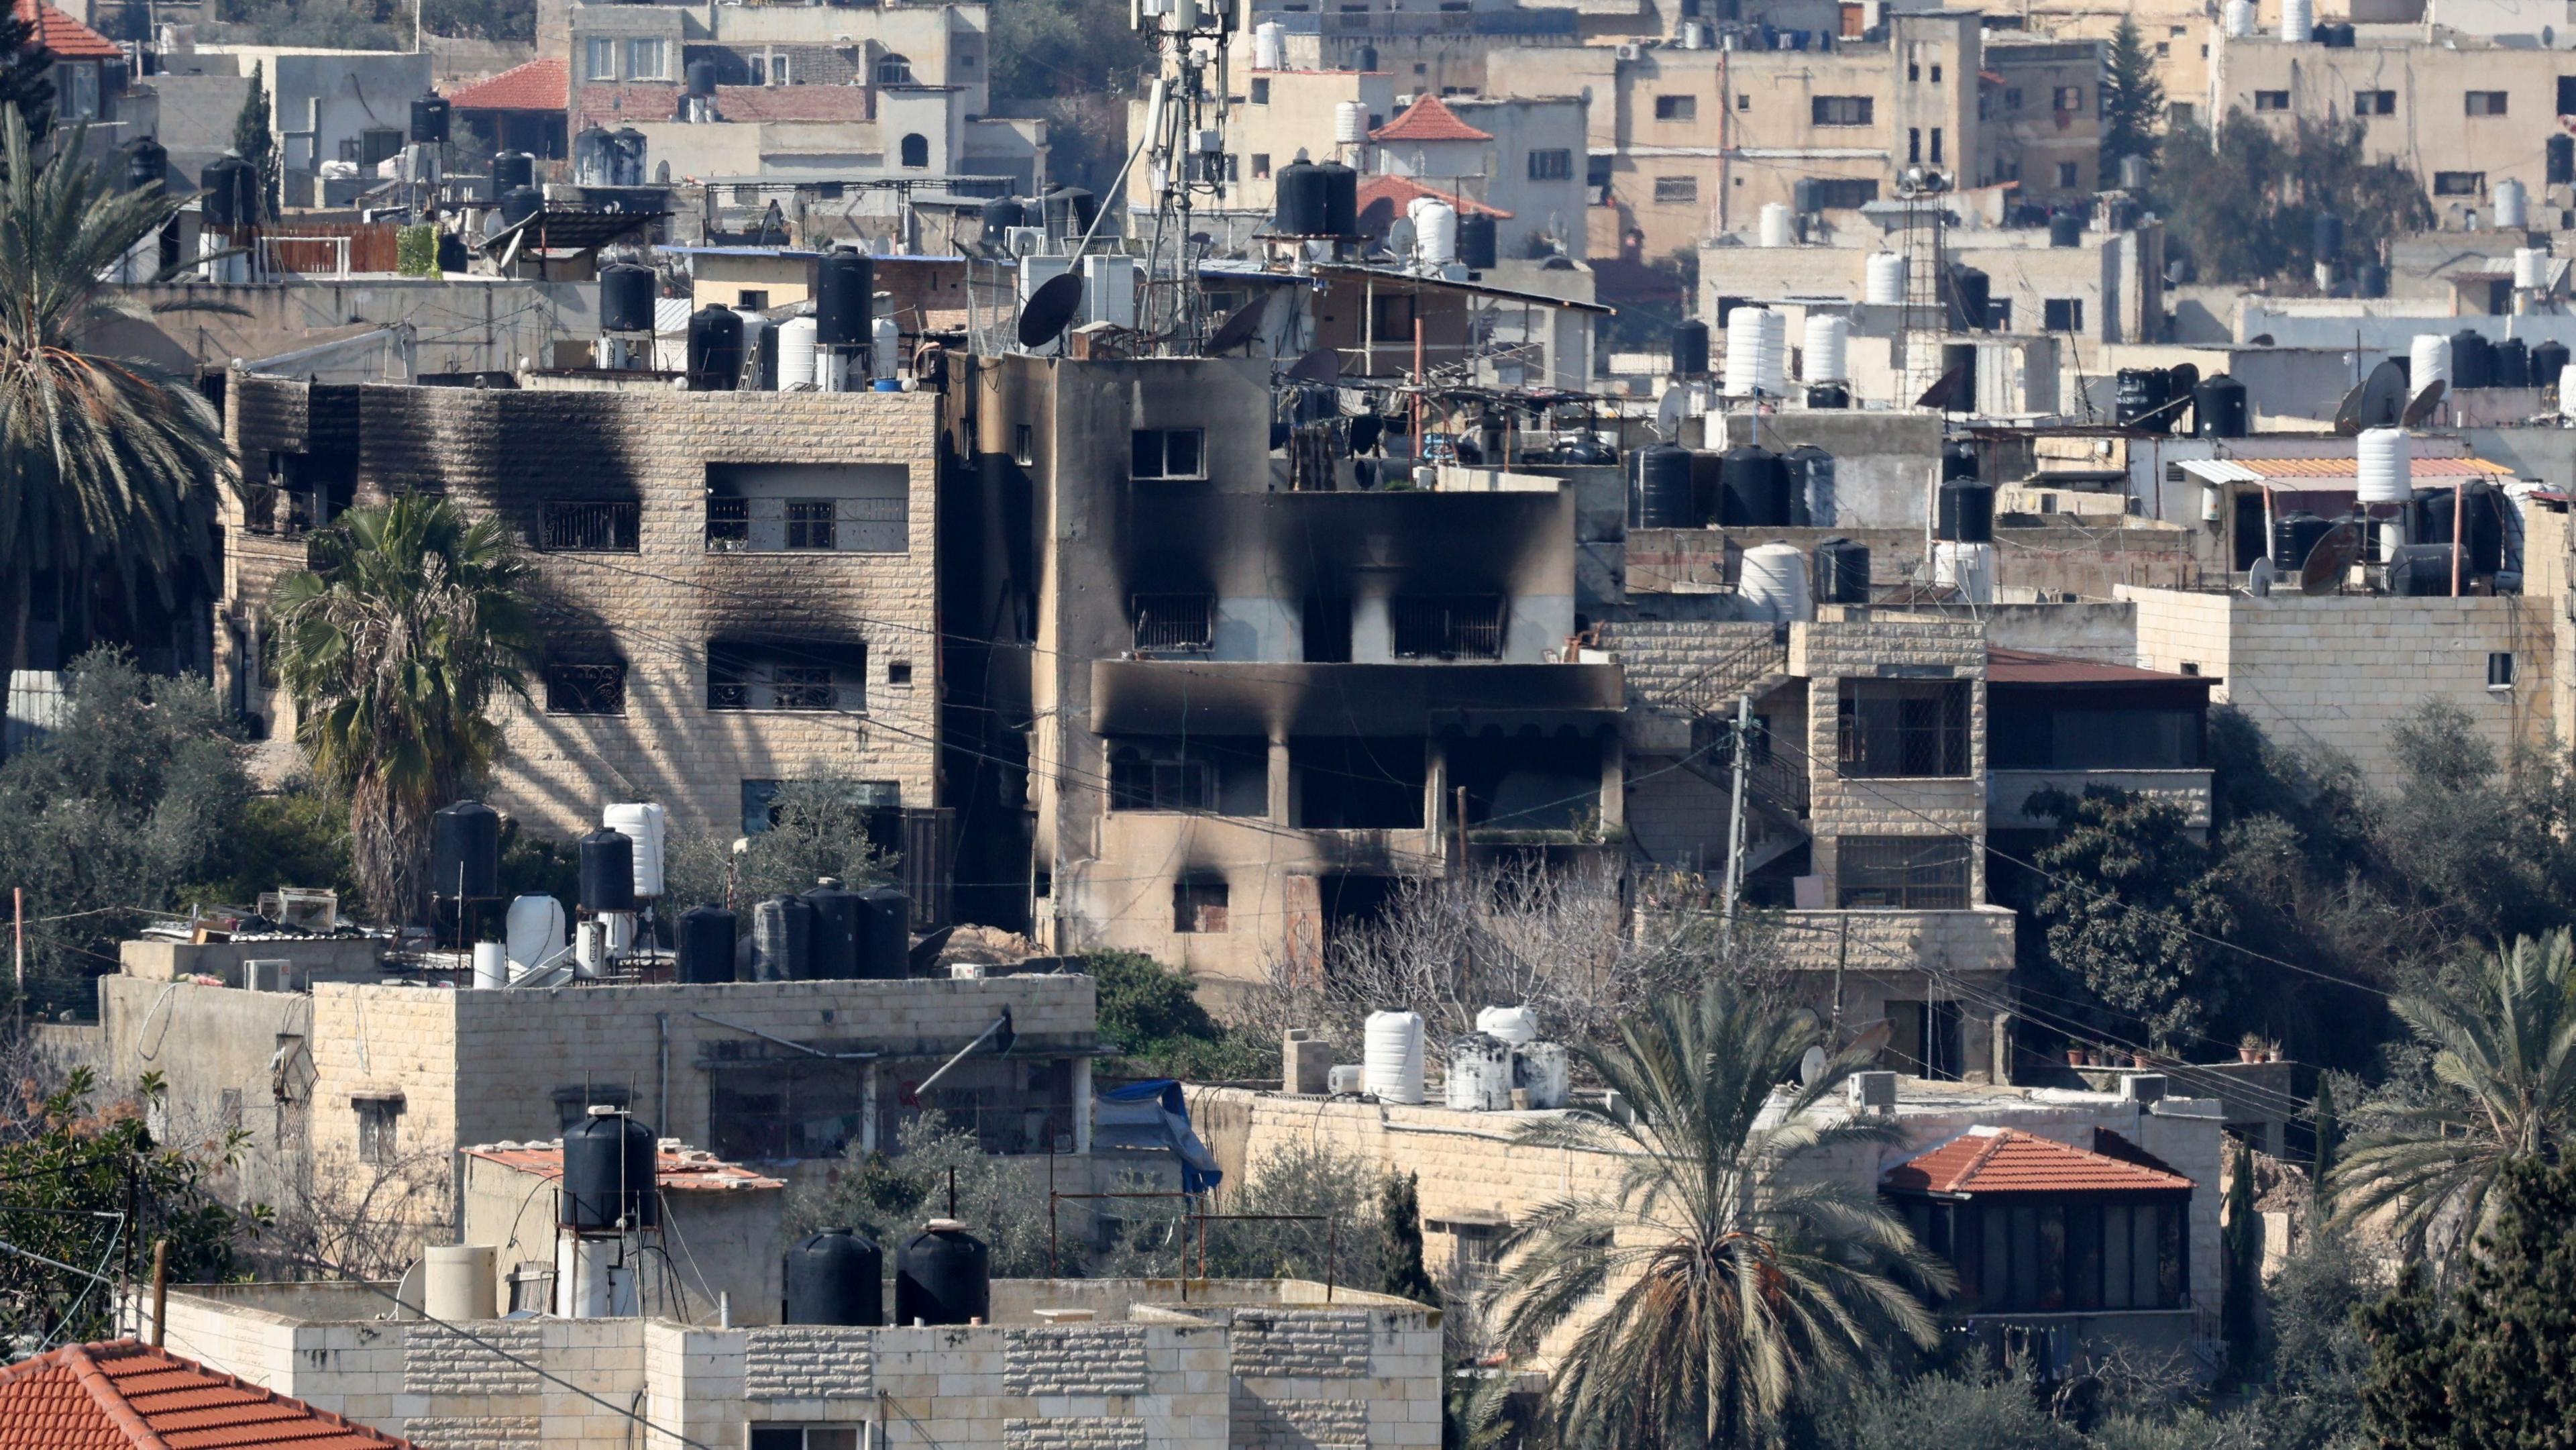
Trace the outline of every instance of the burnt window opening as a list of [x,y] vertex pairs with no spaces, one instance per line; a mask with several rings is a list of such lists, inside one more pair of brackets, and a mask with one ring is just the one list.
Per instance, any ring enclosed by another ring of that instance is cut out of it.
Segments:
[[1504,831],[1581,832],[1597,828],[1600,817],[1601,747],[1593,737],[1583,734],[1506,736],[1499,735],[1452,738],[1445,751],[1451,784],[1467,793],[1466,820],[1471,827]]
[[909,548],[910,469],[900,464],[710,464],[707,469],[707,548],[713,552],[773,552],[905,553]]
[[790,499],[785,502],[786,550],[831,550],[837,547],[835,529],[836,520],[834,503],[830,500]]
[[1969,681],[1845,679],[1839,684],[1837,772],[1846,778],[1953,777],[1969,775]]
[[1961,1013],[1957,1002],[1889,1000],[1885,1008],[1891,1035],[1878,1060],[1881,1068],[1910,1076],[1947,1081],[1959,1081],[1962,1055]]
[[1214,600],[1205,594],[1139,594],[1132,598],[1133,646],[1137,651],[1206,651],[1213,645]]
[[1202,812],[1241,817],[1260,817],[1268,814],[1268,750],[1266,742],[1254,737],[1144,737],[1113,740],[1108,749],[1112,811]]
[[1203,429],[1193,428],[1135,429],[1131,435],[1131,479],[1200,480],[1206,477]]
[[[900,782],[883,780],[844,781],[854,805],[868,817],[867,838],[885,851],[895,847],[898,828],[882,823],[898,823],[902,814]],[[747,836],[761,834],[779,823],[778,795],[786,782],[776,779],[747,779],[740,780],[740,804],[742,833]]]
[[1398,658],[1501,658],[1505,601],[1499,596],[1434,596],[1395,599],[1392,606],[1393,652]]
[[714,641],[709,644],[709,710],[771,710],[864,712],[866,705],[866,657],[864,644],[788,641],[766,642]]
[[1229,932],[1230,885],[1222,879],[1182,879],[1174,884],[1174,932],[1182,934],[1224,934]]
[[[879,1059],[874,1140],[888,1154],[899,1152],[904,1126],[928,1111],[974,1133],[984,1154],[1043,1153],[1059,1143],[1069,1152],[1073,1118],[1072,1075],[1067,1060],[973,1056],[957,1063],[927,1096],[915,1090],[941,1063]],[[771,1162],[840,1157],[867,1135],[866,1075],[847,1063],[801,1057],[720,1065],[709,1073],[709,1135],[713,1152],[730,1160]]]
[[1352,658],[1352,609],[1349,599],[1329,596],[1309,596],[1301,603],[1301,659],[1309,663],[1350,663]]
[[1846,836],[1838,841],[1836,885],[1838,909],[1961,910],[1968,908],[1970,843],[1950,837],[1876,837]]
[[577,715],[623,715],[626,710],[626,664],[611,662],[607,663],[557,663],[546,666],[544,674],[547,713]]
[[750,520],[749,501],[741,498],[711,498],[707,501],[705,539],[709,551],[736,551],[748,548],[750,536]]
[[1417,298],[1408,294],[1375,297],[1371,309],[1371,341],[1382,343],[1409,343],[1413,340],[1418,317]]
[[632,501],[611,502],[547,501],[541,505],[540,547],[546,551],[639,553],[640,503]]
[[1306,737],[1290,741],[1292,825],[1305,829],[1418,829],[1423,826],[1427,765],[1425,742],[1419,737]]

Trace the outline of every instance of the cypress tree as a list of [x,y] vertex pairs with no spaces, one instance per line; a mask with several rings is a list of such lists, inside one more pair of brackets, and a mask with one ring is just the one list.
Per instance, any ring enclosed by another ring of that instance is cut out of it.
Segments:
[[2224,1277],[2221,1317],[2229,1376],[2239,1384],[2246,1382],[2257,1362],[2263,1235],[2261,1221],[2254,1202],[2252,1149],[2241,1139],[2236,1144],[2233,1178],[2228,1191],[2222,1241]]
[[232,149],[255,169],[261,215],[255,221],[275,219],[280,209],[278,161],[272,129],[271,104],[261,64],[255,63],[247,92],[235,120]]
[[2313,1107],[2313,1145],[2311,1169],[2312,1217],[2322,1221],[2326,1216],[2327,1186],[2339,1145],[2340,1129],[2330,1078],[2321,1075]]
[[2115,32],[2105,58],[2100,94],[2100,164],[2103,170],[2102,187],[2115,186],[2119,160],[2134,154],[2153,162],[2159,150],[2166,97],[2155,71],[2155,62],[2133,17],[2123,17]]
[[1425,1268],[1424,1243],[1419,1211],[1417,1174],[1387,1175],[1382,1184],[1379,1209],[1383,1248],[1380,1291],[1438,1308],[1441,1299]]

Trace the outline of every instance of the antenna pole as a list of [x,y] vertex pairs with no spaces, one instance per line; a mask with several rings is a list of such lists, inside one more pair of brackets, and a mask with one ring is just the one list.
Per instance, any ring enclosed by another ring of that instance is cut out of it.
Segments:
[[2454,488],[2454,517],[2452,525],[2453,536],[2451,554],[2451,595],[2455,598],[2460,595],[2462,564],[2462,536],[2464,524],[2466,481]]
[[1731,954],[1733,926],[1737,915],[1745,841],[1744,810],[1749,730],[1751,722],[1751,696],[1740,695],[1737,717],[1732,729],[1732,801],[1727,858],[1722,900],[1721,943],[1722,952]]

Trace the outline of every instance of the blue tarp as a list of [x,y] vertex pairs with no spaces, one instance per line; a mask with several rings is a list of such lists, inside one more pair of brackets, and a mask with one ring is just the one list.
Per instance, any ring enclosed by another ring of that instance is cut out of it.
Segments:
[[1190,1120],[1181,1084],[1174,1079],[1143,1081],[1101,1091],[1097,1096],[1092,1144],[1095,1150],[1172,1151],[1180,1161],[1183,1191],[1195,1194],[1215,1188],[1223,1177],[1214,1158],[1196,1134]]

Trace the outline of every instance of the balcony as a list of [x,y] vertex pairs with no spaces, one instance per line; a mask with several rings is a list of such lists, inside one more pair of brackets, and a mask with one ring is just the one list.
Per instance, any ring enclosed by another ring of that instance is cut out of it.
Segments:
[[2030,814],[2025,807],[2035,793],[2051,789],[2078,797],[2090,786],[2104,786],[2171,803],[2183,811],[2187,829],[2206,831],[2211,819],[2212,772],[2206,768],[2184,769],[1993,769],[1988,775],[1988,813],[1990,830],[2054,829],[2056,821]]
[[1506,727],[1615,722],[1625,703],[1620,667],[1613,663],[1444,665],[1440,664],[1098,659],[1092,664],[1093,730],[1106,735],[1235,735],[1252,737],[1406,735],[1445,725]]

